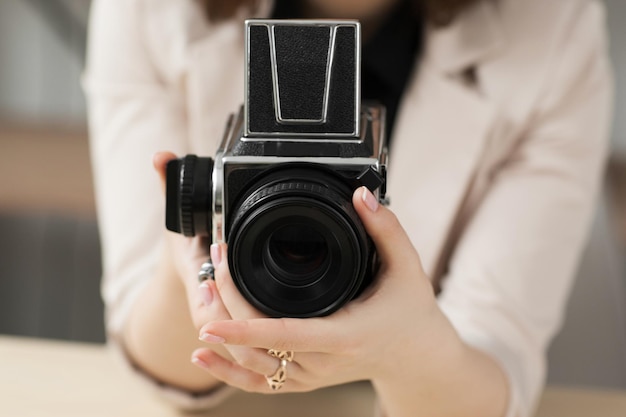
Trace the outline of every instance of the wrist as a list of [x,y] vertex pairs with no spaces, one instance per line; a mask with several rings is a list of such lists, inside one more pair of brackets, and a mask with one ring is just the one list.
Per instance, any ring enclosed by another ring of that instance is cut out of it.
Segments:
[[467,348],[450,322],[434,301],[433,306],[422,313],[422,317],[416,320],[406,321],[402,330],[395,332],[392,339],[383,344],[385,350],[375,361],[380,365],[374,369],[370,379],[374,382],[396,381],[403,376],[410,370],[412,374],[418,375],[422,378],[435,378],[441,376],[441,369],[445,369],[453,363],[460,362]]
[[508,386],[504,373],[492,358],[463,342],[454,328],[442,312],[437,308],[427,329],[414,334],[411,341],[395,344],[394,349],[386,354],[385,366],[372,382],[389,417],[417,416],[443,416],[447,417],[462,416],[501,417],[505,415],[508,398]]

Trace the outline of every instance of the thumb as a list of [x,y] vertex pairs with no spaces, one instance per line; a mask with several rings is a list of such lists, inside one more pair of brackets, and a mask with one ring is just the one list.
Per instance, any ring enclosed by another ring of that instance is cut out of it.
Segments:
[[165,190],[166,184],[166,167],[168,162],[173,159],[176,159],[176,155],[170,152],[160,151],[162,152],[156,152],[153,156],[152,160],[154,168],[159,175],[162,190]]
[[353,204],[368,234],[372,239],[376,247],[377,252],[382,264],[387,268],[405,268],[416,263],[421,267],[419,257],[408,236],[393,212],[380,204],[376,198],[367,188],[363,186],[354,191],[353,198]]

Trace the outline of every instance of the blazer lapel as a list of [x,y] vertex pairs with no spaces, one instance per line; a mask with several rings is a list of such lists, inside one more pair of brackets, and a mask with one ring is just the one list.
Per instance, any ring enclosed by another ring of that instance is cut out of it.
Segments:
[[480,59],[494,52],[499,44],[499,38],[488,6],[479,6],[447,28],[428,32],[426,48],[422,60],[403,102],[395,130],[389,165],[389,193],[392,208],[409,234],[420,255],[425,269],[436,282],[439,278],[441,256],[450,239],[455,220],[470,189],[472,180],[496,117],[496,107],[472,87],[463,81],[462,72],[479,64]]

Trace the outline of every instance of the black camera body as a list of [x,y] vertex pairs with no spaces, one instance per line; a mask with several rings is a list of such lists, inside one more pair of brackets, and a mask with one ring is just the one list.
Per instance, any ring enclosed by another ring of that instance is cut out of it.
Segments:
[[385,112],[382,106],[360,104],[360,24],[354,21],[270,20],[247,20],[246,25],[246,96],[239,114],[231,116],[214,159],[192,155],[168,162],[167,170],[166,227],[187,236],[209,236],[214,241],[225,241],[229,244],[228,259],[231,274],[238,289],[253,306],[272,317],[311,317],[331,314],[357,295],[369,284],[376,269],[376,251],[352,205],[352,193],[360,186],[367,186],[382,203],[386,203],[385,193],[387,153],[385,142]]

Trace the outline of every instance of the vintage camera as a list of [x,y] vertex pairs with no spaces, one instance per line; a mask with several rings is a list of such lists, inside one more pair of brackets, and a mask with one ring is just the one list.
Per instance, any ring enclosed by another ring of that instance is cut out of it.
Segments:
[[272,317],[308,317],[328,315],[358,295],[370,283],[376,267],[375,248],[352,205],[353,190],[364,185],[384,204],[386,179],[385,112],[382,106],[360,104],[360,25],[357,21],[315,20],[248,20],[245,24],[245,98],[243,108],[228,121],[223,139],[214,159],[192,155],[168,162],[166,224],[168,229],[189,236],[203,235],[228,242],[228,260],[232,277],[239,290],[252,305]]

